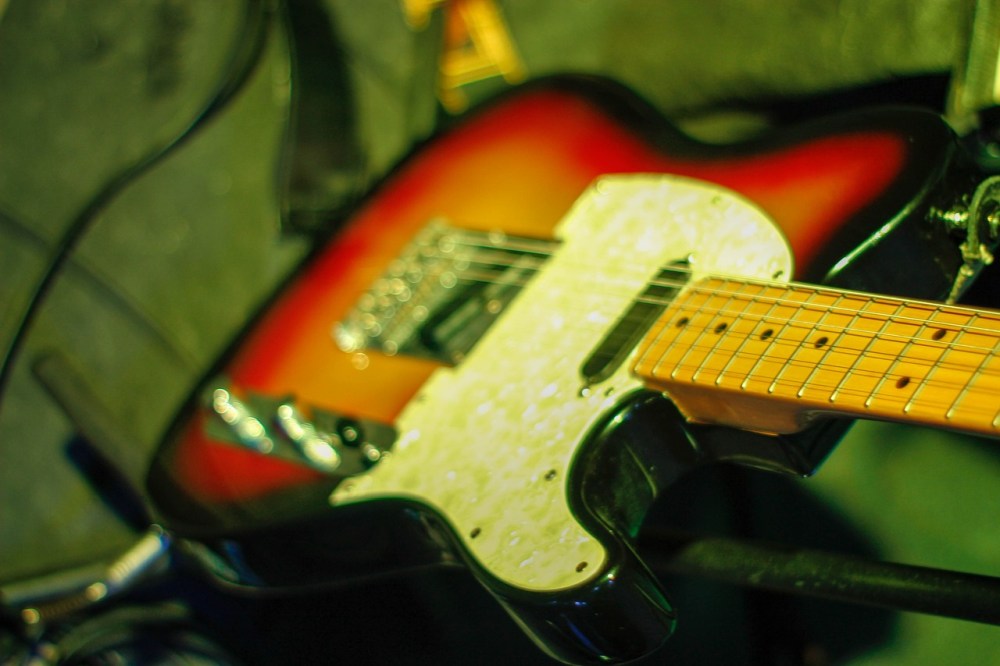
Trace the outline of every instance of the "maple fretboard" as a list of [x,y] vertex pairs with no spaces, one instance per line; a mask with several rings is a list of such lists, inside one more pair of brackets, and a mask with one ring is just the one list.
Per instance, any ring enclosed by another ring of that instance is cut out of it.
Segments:
[[684,292],[666,309],[640,345],[634,372],[650,386],[667,392],[685,415],[694,420],[778,433],[799,431],[813,418],[824,413],[922,424],[995,437],[1000,425],[1000,313],[795,284],[789,285],[706,277]]

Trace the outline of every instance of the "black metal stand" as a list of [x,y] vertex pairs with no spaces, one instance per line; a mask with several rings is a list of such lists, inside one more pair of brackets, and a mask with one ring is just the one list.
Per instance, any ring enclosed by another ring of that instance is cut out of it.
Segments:
[[1000,626],[1000,578],[893,563],[873,561],[839,554],[745,540],[684,534],[654,529],[641,534],[640,545],[646,563],[656,572],[697,576],[750,588],[935,615]]

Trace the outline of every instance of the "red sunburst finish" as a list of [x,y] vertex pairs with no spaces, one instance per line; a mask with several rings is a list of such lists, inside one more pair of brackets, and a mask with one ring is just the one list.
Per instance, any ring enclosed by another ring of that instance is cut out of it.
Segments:
[[[549,238],[555,224],[592,180],[601,174],[631,172],[668,172],[716,182],[749,197],[774,218],[788,238],[801,271],[844,224],[878,198],[897,179],[909,156],[906,138],[888,129],[856,129],[766,146],[753,152],[738,150],[727,153],[678,140],[678,147],[657,146],[584,96],[563,90],[532,88],[475,115],[406,162],[357,213],[345,229],[275,303],[255,327],[225,369],[234,386],[278,396],[294,394],[301,402],[339,412],[391,422],[436,366],[425,360],[368,353],[368,366],[361,370],[333,343],[330,331],[417,231],[434,218],[446,218],[452,225],[484,230],[501,229],[510,234]],[[196,416],[171,448],[173,475],[195,499],[204,502],[227,502],[259,497],[274,490],[321,479],[314,470],[207,439]]]

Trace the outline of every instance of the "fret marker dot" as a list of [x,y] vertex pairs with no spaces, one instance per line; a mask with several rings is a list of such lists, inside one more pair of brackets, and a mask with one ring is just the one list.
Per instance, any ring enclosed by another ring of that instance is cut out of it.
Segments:
[[932,340],[938,341],[942,340],[946,336],[947,332],[946,329],[936,329],[932,336]]
[[716,334],[720,334],[724,331],[725,331],[728,325],[724,322],[722,322],[715,327],[714,331]]
[[766,340],[770,339],[773,334],[773,329],[768,328],[760,334],[760,339],[762,340]]
[[689,323],[689,318],[687,317],[681,317],[677,322],[675,326],[679,328],[683,327]]
[[909,377],[904,376],[898,379],[896,383],[896,387],[900,389],[905,388],[911,381]]
[[815,341],[814,346],[818,349],[824,347],[829,341],[829,337],[823,336]]

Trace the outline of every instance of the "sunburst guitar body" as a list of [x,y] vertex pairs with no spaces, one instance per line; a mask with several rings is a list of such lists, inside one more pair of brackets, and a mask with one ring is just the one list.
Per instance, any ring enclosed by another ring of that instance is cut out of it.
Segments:
[[[157,455],[148,484],[165,524],[179,534],[218,576],[237,586],[340,583],[431,564],[464,564],[545,650],[562,660],[582,663],[632,659],[654,650],[672,631],[675,613],[632,545],[646,511],[659,492],[692,465],[724,460],[809,475],[843,429],[816,416],[831,413],[894,418],[887,392],[910,375],[906,349],[875,339],[915,316],[894,300],[853,296],[859,291],[939,299],[958,269],[957,251],[933,216],[958,202],[977,180],[946,126],[931,113],[887,109],[840,117],[737,146],[709,146],[684,138],[627,92],[602,81],[558,79],[527,85],[470,114],[405,160],[271,300],[195,394]],[[944,310],[939,325],[925,324],[926,335],[945,346],[964,323]],[[847,375],[833,376],[823,360],[852,353]],[[903,359],[869,368],[859,358],[867,355]],[[829,410],[824,405],[817,386],[838,392]],[[799,282],[826,284],[814,291]]]

